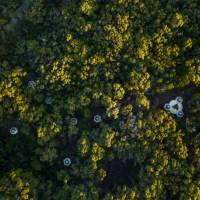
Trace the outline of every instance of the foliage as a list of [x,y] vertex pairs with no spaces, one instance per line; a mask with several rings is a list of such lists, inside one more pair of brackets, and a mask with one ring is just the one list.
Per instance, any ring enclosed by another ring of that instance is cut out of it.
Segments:
[[[200,95],[199,91],[200,81],[200,37],[200,6],[198,0],[175,0],[171,1],[149,0],[17,0],[8,1],[1,0],[0,5],[0,173],[0,199],[60,200],[64,199],[97,200],[129,200],[200,199],[200,119]],[[164,104],[178,96],[183,96],[184,118],[179,118],[163,109]],[[9,131],[13,126],[18,129],[17,135],[11,135]],[[64,158],[70,158],[71,162],[70,166],[64,166]],[[101,117],[100,123],[93,120],[96,115]]]

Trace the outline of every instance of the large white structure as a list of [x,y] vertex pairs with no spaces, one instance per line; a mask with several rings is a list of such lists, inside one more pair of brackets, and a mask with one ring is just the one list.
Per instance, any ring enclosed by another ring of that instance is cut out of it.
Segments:
[[176,99],[172,100],[168,103],[164,105],[164,109],[177,116],[178,117],[183,117],[184,113],[183,112],[183,104],[182,106],[183,98],[181,97],[176,97]]

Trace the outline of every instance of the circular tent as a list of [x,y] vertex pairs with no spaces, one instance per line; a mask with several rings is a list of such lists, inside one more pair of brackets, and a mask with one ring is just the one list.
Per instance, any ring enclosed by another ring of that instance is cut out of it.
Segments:
[[71,159],[67,157],[63,160],[63,164],[66,166],[70,166],[71,164]]
[[74,117],[74,118],[71,119],[71,124],[74,126],[78,124],[78,119]]
[[101,116],[97,114],[98,115],[95,115],[93,120],[94,120],[95,123],[100,123],[102,120]]
[[10,130],[10,134],[12,135],[16,135],[18,133],[18,129],[16,127],[12,127]]

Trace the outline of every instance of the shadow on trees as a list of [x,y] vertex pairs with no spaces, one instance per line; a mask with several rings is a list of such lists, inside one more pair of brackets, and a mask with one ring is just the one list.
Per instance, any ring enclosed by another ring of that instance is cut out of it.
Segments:
[[118,159],[116,159],[106,164],[106,168],[107,174],[106,178],[104,179],[100,186],[103,190],[105,192],[111,192],[115,193],[117,189],[117,187],[122,186],[128,186],[130,187],[134,185],[137,181],[139,172],[139,168],[138,166],[134,166],[134,161],[132,160],[128,160],[124,162]]

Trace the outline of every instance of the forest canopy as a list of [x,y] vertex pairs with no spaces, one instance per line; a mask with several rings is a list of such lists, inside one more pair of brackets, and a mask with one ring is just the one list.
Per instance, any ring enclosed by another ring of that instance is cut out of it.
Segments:
[[62,0],[0,0],[0,200],[66,200],[196,200],[200,200],[200,39],[200,7],[199,0]]

